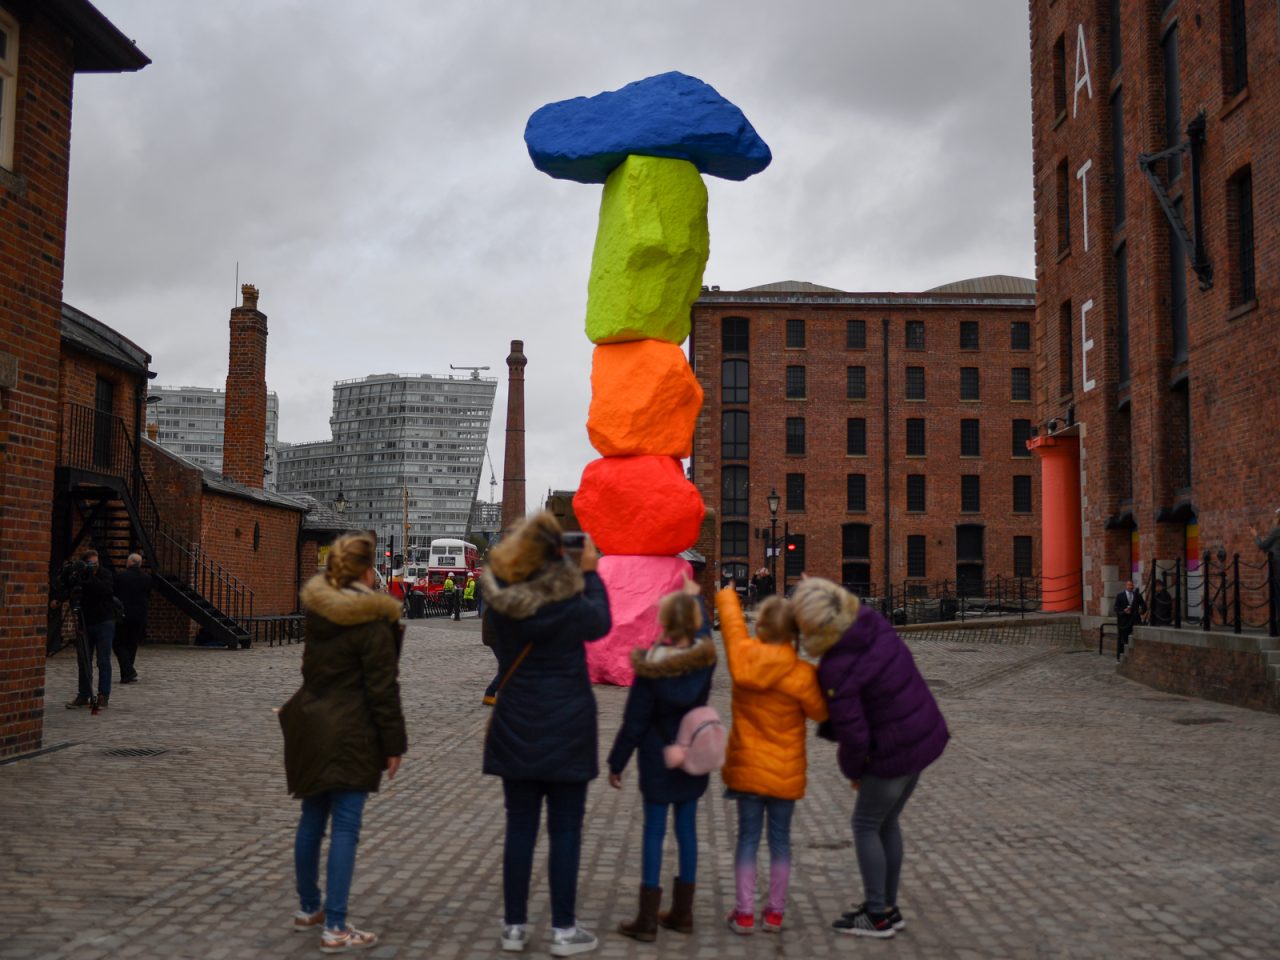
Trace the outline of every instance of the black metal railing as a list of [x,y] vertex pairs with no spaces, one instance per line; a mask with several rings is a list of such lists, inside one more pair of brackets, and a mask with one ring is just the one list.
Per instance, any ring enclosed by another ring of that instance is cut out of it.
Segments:
[[244,631],[253,616],[254,595],[250,588],[209,556],[199,544],[190,541],[162,519],[140,466],[140,451],[121,418],[82,405],[67,403],[63,410],[59,465],[111,476],[124,481],[129,497],[123,501],[131,514],[142,552],[152,570],[174,583],[186,588],[209,604],[220,616],[233,621]]
[[[1223,549],[1215,553],[1205,550],[1195,567],[1178,557],[1170,563],[1152,559],[1143,585],[1148,608],[1147,624],[1212,631],[1215,626],[1229,628],[1238,635],[1246,629],[1266,631],[1269,637],[1280,637],[1280,594],[1273,562],[1270,555],[1260,562],[1245,561],[1238,553],[1228,556]],[[1158,598],[1156,583],[1169,598],[1167,604]]]
[[998,576],[988,579],[929,580],[909,579],[888,584],[882,588],[873,583],[845,583],[845,588],[879,610],[897,624],[912,624],[995,617],[1023,617],[1051,610],[1079,610],[1081,598],[1080,571],[1058,577],[1028,576]]

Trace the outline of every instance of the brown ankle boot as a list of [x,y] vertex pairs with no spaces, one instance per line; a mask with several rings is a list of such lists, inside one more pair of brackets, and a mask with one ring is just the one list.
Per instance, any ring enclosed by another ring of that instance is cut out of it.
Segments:
[[673,882],[674,890],[671,910],[659,914],[658,921],[663,927],[682,933],[688,934],[693,932],[693,913],[692,908],[694,895],[696,888],[696,883],[686,883],[677,877]]
[[648,887],[641,885],[639,896],[639,909],[634,921],[619,923],[618,930],[621,934],[643,942],[656,941],[657,931],[658,912],[661,901],[662,887]]

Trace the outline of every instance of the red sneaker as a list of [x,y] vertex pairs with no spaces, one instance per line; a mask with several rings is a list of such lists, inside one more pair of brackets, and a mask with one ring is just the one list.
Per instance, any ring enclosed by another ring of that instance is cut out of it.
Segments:
[[765,932],[780,932],[783,926],[783,915],[782,911],[767,910],[762,914],[762,927]]
[[735,910],[727,917],[727,924],[730,930],[741,935],[748,935],[754,933],[755,928],[754,923],[754,916],[750,913],[739,912]]

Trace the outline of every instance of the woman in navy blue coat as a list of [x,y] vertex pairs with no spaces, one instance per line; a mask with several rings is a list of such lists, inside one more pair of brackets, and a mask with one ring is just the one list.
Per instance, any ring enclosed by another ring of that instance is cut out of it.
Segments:
[[[639,913],[633,922],[620,924],[619,931],[638,940],[654,941],[658,924],[683,933],[692,933],[692,902],[695,890],[697,857],[696,820],[697,801],[708,787],[709,775],[694,776],[664,764],[663,749],[674,741],[685,713],[708,702],[716,656],[699,600],[686,592],[665,596],[658,610],[663,636],[651,649],[632,652],[635,680],[629,693],[623,720],[608,758],[611,785],[620,789],[622,774],[633,752],[638,751],[639,781],[644,803],[644,833]],[[674,807],[675,830],[679,849],[679,875],[675,878],[672,909],[659,915],[662,849],[669,805]]]
[[486,603],[485,624],[493,640],[503,684],[498,691],[484,751],[484,772],[503,778],[507,823],[503,865],[505,913],[501,941],[504,950],[522,950],[527,943],[527,902],[542,803],[546,798],[553,936],[549,951],[555,956],[567,956],[595,948],[596,937],[576,924],[575,903],[582,826],[588,782],[598,775],[597,709],[587,670],[585,644],[607,634],[612,624],[604,585],[595,570],[599,555],[588,539],[577,563],[565,556],[560,526],[552,514],[544,512],[520,522],[492,551],[481,584]]

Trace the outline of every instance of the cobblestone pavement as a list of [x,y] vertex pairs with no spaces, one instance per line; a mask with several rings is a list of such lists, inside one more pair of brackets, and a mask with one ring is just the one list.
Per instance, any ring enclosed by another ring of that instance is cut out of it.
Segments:
[[[619,793],[598,780],[590,790],[581,872],[579,919],[603,936],[599,956],[713,958],[868,956],[882,958],[1280,957],[1280,717],[1155,692],[1115,676],[1114,661],[1075,649],[921,641],[912,647],[950,722],[954,738],[944,758],[927,772],[903,817],[908,850],[900,901],[909,928],[890,942],[836,936],[828,923],[860,896],[848,821],[854,796],[835,770],[833,746],[812,740],[810,793],[797,810],[793,833],[795,872],[784,933],[735,937],[721,920],[732,903],[733,810],[714,785],[701,806],[697,932],[690,937],[663,932],[655,949],[610,932],[635,906],[640,854],[640,806],[633,770]],[[279,729],[271,711],[297,687],[300,647],[241,651],[146,647],[138,660],[144,682],[117,690],[109,710],[96,717],[60,706],[74,691],[75,658],[66,652],[49,661],[46,746],[64,748],[0,767],[0,957],[240,958],[316,956],[313,938],[292,934],[291,842],[298,805],[284,794]],[[398,779],[369,803],[352,898],[352,917],[383,935],[373,958],[475,958],[497,955],[502,812],[499,782],[480,776],[480,746],[487,715],[479,697],[495,666],[472,619],[411,623],[406,642],[402,681],[412,747]],[[542,868],[530,912],[536,927],[530,953],[545,955],[549,914]],[[600,687],[602,753],[615,731],[626,691]],[[716,704],[727,712],[729,686],[722,667],[716,680]],[[120,747],[165,751],[155,756],[111,756]]]

